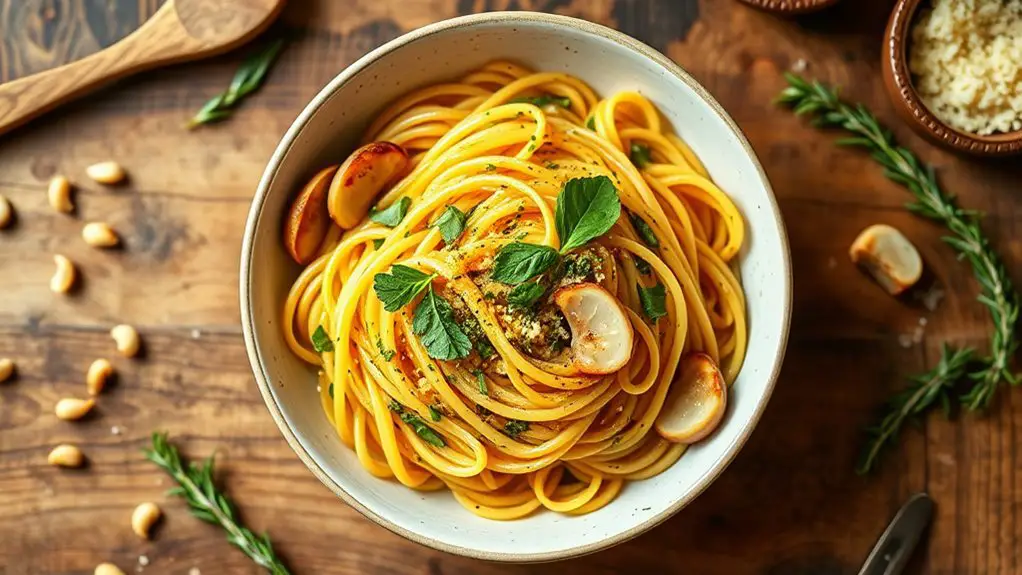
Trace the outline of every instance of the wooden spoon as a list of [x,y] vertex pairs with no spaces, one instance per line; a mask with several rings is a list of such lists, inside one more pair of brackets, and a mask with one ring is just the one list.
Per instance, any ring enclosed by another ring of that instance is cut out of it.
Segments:
[[153,16],[134,32],[120,41],[101,51],[66,65],[0,85],[0,135],[70,100],[111,82],[135,73],[165,65],[197,59],[225,52],[247,42],[265,29],[281,11],[285,0],[167,0]]

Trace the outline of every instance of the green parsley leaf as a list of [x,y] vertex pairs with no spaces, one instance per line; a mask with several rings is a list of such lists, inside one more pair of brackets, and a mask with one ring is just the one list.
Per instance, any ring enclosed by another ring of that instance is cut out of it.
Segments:
[[503,247],[497,254],[494,260],[492,275],[493,279],[505,284],[514,285],[527,281],[543,273],[558,261],[558,252],[551,247],[525,243],[516,241]]
[[374,290],[387,311],[395,312],[409,303],[424,289],[430,285],[433,276],[407,266],[395,263],[392,267],[390,274],[382,273],[374,275]]
[[413,332],[419,336],[429,356],[435,359],[448,361],[467,357],[472,349],[472,343],[464,332],[454,319],[453,311],[449,303],[441,297],[430,287],[416,308],[413,319]]
[[471,372],[476,376],[479,392],[485,396],[489,396],[489,393],[486,380],[483,371],[479,369],[476,369]]
[[632,256],[635,265],[640,274],[649,275],[652,271],[650,264],[640,257],[636,256]]
[[511,100],[507,103],[530,103],[541,108],[551,104],[555,104],[566,109],[570,109],[571,105],[571,100],[567,97],[560,97],[546,94],[534,97],[518,97]]
[[378,223],[391,228],[396,227],[404,218],[411,204],[411,199],[408,197],[403,197],[387,208],[381,211],[373,210],[370,215],[370,221]]
[[382,245],[384,244],[385,240],[384,238],[378,238],[373,240],[373,243],[374,249],[379,250]]
[[447,206],[440,216],[432,225],[438,228],[446,244],[450,244],[459,238],[464,229],[466,221],[466,214],[454,206]]
[[588,129],[592,131],[596,131],[595,118],[594,116],[590,116],[586,121],[585,125]]
[[321,353],[334,351],[334,345],[326,331],[321,324],[316,329],[311,336],[311,342],[315,351]]
[[381,356],[383,357],[385,361],[391,361],[396,354],[395,350],[385,348],[381,338],[377,338],[376,344]]
[[390,399],[388,403],[388,408],[393,412],[398,413],[402,413],[404,410],[403,406],[394,399]]
[[647,317],[654,321],[667,315],[666,308],[666,294],[664,286],[659,283],[648,288],[638,285],[638,293],[643,310]]
[[639,168],[643,168],[652,162],[650,148],[646,145],[635,143],[631,143],[630,159],[635,166]]
[[520,284],[513,288],[508,295],[508,302],[513,305],[524,308],[531,308],[536,301],[542,297],[545,292],[545,288],[541,285],[534,282]]
[[656,248],[660,246],[660,243],[652,228],[647,222],[637,215],[631,213],[630,217],[631,221],[639,236],[648,246]]
[[620,216],[621,208],[618,192],[609,178],[605,176],[578,178],[567,181],[556,199],[555,223],[562,244],[560,252],[564,253],[572,249],[579,247],[609,231]]
[[528,422],[513,419],[509,419],[505,424],[503,432],[513,439],[517,439],[520,434],[528,430],[530,426]]
[[412,427],[416,433],[426,442],[437,447],[445,447],[446,443],[443,438],[427,425],[420,417],[413,413],[409,412],[401,412],[400,419],[404,422]]
[[429,405],[428,408],[432,421],[438,422],[442,419],[442,414],[439,409],[432,405]]

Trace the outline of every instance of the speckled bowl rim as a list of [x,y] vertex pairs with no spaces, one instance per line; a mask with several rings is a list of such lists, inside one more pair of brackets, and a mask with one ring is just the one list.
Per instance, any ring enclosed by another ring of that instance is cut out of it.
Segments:
[[[368,519],[407,539],[438,550],[473,558],[514,563],[544,562],[572,558],[594,553],[634,538],[665,521],[698,497],[729,465],[754,430],[772,395],[785,355],[791,318],[792,294],[791,256],[785,227],[770,183],[756,155],[742,131],[712,96],[686,72],[658,51],[624,34],[598,24],[565,16],[528,12],[493,12],[447,19],[409,32],[373,50],[343,70],[315,96],[287,131],[271,158],[255,193],[243,237],[240,271],[240,302],[242,327],[246,348],[257,384],[270,413],[288,444],[318,479],[346,503]],[[665,510],[633,528],[600,540],[566,549],[540,553],[497,553],[449,544],[413,532],[391,522],[364,505],[334,481],[305,449],[285,420],[281,408],[271,390],[270,378],[255,340],[255,312],[250,296],[252,285],[250,273],[255,255],[253,250],[256,227],[272,182],[284,158],[316,111],[344,84],[370,64],[389,52],[427,37],[453,29],[488,23],[513,23],[532,22],[577,29],[614,42],[653,61],[690,87],[723,121],[746,152],[758,173],[778,229],[781,248],[783,323],[772,371],[768,376],[763,395],[745,426],[724,452],[685,495]]]
[[890,76],[884,84],[890,98],[902,102],[909,113],[905,120],[924,135],[958,151],[981,156],[1010,156],[1022,154],[1022,130],[983,136],[956,129],[937,117],[924,102],[915,87],[909,65],[908,51],[912,32],[912,25],[918,12],[925,0],[898,0],[894,6],[885,31],[883,53],[884,65],[888,67]]

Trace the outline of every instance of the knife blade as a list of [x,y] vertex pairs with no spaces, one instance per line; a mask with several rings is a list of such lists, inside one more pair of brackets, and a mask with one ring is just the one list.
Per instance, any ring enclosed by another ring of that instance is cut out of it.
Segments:
[[858,575],[899,575],[904,569],[932,518],[934,503],[927,493],[922,492],[914,495],[904,504],[881,535],[860,570]]

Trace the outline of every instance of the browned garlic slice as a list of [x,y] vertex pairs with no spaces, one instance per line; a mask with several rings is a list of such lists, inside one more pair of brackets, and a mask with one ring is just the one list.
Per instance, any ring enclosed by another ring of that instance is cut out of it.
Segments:
[[331,183],[328,196],[328,205],[329,213],[335,223],[343,229],[353,228],[364,218],[377,195],[385,189],[393,185],[405,172],[408,162],[407,152],[399,145],[389,142],[373,142],[354,151],[340,167]]
[[601,375],[615,372],[625,366],[631,357],[633,349],[633,329],[624,308],[610,292],[595,283],[582,283],[558,289],[554,295],[554,301],[566,318],[572,335],[571,348],[573,363],[578,370],[586,374]]
[[691,444],[697,442],[712,433],[722,419],[726,409],[727,399],[727,386],[718,367],[707,354],[696,352],[682,356],[678,374],[675,378],[663,408],[655,421],[655,428],[660,436],[671,442]]
[[302,189],[292,205],[284,226],[284,242],[287,250],[296,262],[303,265],[312,262],[329,229],[330,219],[327,209],[327,193],[333,177],[337,170],[337,166],[330,166],[317,173]]
[[849,252],[851,260],[865,270],[892,295],[899,295],[916,283],[922,274],[922,260],[915,246],[898,230],[888,225],[875,224],[862,231],[852,244]]

